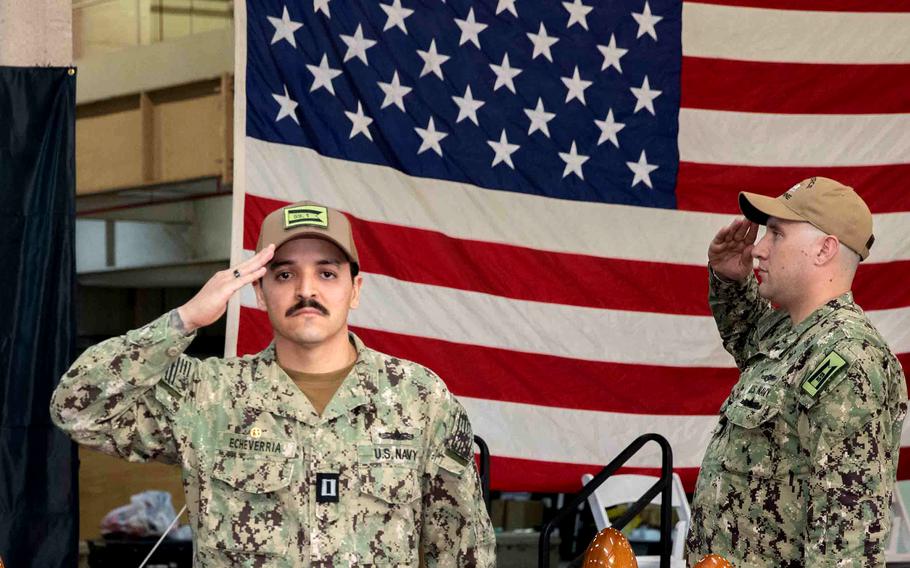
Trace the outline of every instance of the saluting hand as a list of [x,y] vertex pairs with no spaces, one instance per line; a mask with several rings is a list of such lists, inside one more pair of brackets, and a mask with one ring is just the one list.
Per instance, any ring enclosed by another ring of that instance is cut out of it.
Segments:
[[751,254],[758,232],[758,225],[743,218],[735,219],[730,225],[719,230],[710,244],[708,251],[709,264],[717,275],[727,280],[744,281],[753,270],[753,260]]
[[195,296],[177,310],[187,333],[215,322],[225,313],[228,302],[233,295],[244,286],[261,278],[267,273],[266,265],[273,257],[275,249],[274,245],[270,245],[235,268],[217,272],[205,284]]

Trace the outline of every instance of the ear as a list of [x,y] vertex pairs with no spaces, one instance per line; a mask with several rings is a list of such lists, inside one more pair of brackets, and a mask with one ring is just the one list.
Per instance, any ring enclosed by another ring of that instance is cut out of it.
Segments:
[[262,279],[252,282],[253,287],[256,295],[257,303],[258,307],[262,310],[267,310],[267,306],[265,300],[264,293],[262,289]]
[[822,266],[831,262],[838,254],[840,246],[839,240],[836,236],[830,235],[826,235],[821,241],[821,245],[816,255],[815,262],[816,266]]
[[362,287],[363,282],[363,278],[360,274],[353,278],[353,286],[352,291],[351,300],[349,304],[350,309],[355,309],[358,307],[360,299],[360,294]]

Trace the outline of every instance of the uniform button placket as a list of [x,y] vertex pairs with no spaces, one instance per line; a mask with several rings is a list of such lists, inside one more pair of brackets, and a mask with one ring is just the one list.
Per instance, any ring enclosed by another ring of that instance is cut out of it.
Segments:
[[316,474],[319,470],[321,461],[318,454],[319,428],[310,426],[307,430],[306,438],[308,442],[306,488],[308,494],[307,505],[308,503],[307,529],[309,533],[309,540],[311,548],[310,554],[312,562],[322,560],[319,551],[321,544],[318,539],[322,533],[318,530],[317,513],[320,504],[316,502]]

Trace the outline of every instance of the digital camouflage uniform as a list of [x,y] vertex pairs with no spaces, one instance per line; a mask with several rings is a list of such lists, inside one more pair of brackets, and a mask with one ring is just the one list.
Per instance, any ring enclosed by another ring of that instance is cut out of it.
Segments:
[[[275,362],[274,347],[242,358],[197,360],[181,354],[194,337],[181,334],[166,314],[146,326],[94,346],[81,355],[61,381],[50,403],[53,420],[79,443],[131,461],[157,460],[180,465],[196,547],[197,567],[316,567],[417,566],[420,543],[427,567],[494,566],[494,537],[473,462],[473,437],[465,412],[438,377],[424,367],[376,352],[354,337],[358,360],[320,418],[309,401]],[[317,502],[316,477],[337,487],[338,502]]]
[[824,304],[794,328],[786,311],[775,311],[758,294],[757,280],[751,276],[747,284],[725,283],[711,277],[710,304],[726,349],[733,355],[742,375],[720,410],[720,418],[701,467],[692,508],[692,524],[687,542],[687,558],[691,565],[708,553],[719,553],[738,567],[827,567],[884,566],[884,552],[891,525],[890,502],[894,487],[907,392],[901,365],[848,292]]

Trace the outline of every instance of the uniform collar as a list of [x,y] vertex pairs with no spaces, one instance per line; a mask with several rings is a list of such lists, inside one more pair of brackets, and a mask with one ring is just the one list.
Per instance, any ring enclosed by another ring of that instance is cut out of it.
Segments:
[[321,420],[327,421],[339,416],[351,413],[355,408],[372,403],[379,390],[377,367],[375,363],[376,353],[365,346],[362,341],[355,334],[348,332],[356,350],[357,356],[354,366],[349,374],[324,410]]
[[820,306],[801,322],[793,328],[793,332],[798,336],[824,320],[834,312],[845,308],[852,309],[855,305],[851,291],[848,291],[832,299]]
[[771,327],[777,326],[782,331],[762,341],[760,349],[768,356],[773,359],[777,359],[793,345],[809,330],[821,323],[838,310],[847,309],[856,310],[852,292],[848,291],[820,306],[794,328],[786,312],[780,312],[773,321]]
[[354,366],[324,410],[322,416],[316,416],[311,403],[277,363],[276,353],[274,341],[264,350],[256,356],[253,378],[251,404],[259,406],[275,414],[289,417],[308,424],[316,424],[351,413],[360,406],[372,404],[373,398],[379,391],[378,377],[375,352],[365,346],[360,338],[349,332],[350,337],[356,349],[357,357]]

